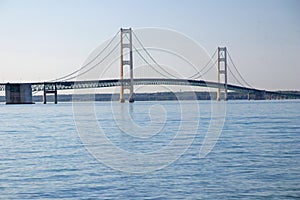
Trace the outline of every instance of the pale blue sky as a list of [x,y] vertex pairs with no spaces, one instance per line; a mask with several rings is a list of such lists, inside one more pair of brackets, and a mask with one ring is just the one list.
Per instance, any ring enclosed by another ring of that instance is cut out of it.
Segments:
[[219,46],[227,46],[237,66],[247,81],[256,87],[264,89],[300,89],[300,1],[296,0],[253,0],[249,1],[233,0],[220,1],[214,0],[203,1],[199,0],[143,0],[117,0],[98,1],[82,0],[29,0],[25,1],[7,0],[0,0],[0,82],[40,81],[52,79],[71,72],[78,68],[98,45],[113,35],[122,27],[140,28],[145,27],[160,27],[173,29],[181,32],[193,38],[211,53]]

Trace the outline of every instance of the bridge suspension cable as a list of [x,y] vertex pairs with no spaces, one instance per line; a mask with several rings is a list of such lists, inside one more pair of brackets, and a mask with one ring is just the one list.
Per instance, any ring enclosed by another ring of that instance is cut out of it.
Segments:
[[231,70],[229,66],[228,69],[230,73],[233,77],[241,86],[245,87],[244,84],[241,83],[234,74]]
[[[100,56],[112,43],[114,40],[118,35],[120,31],[120,29],[109,42],[96,56],[87,63],[83,65],[83,66],[76,70],[71,73],[56,79],[51,80],[48,82],[59,81],[69,80],[75,78],[79,75],[73,76],[71,76],[86,68]],[[89,71],[97,65],[101,63],[97,63],[97,64],[93,66],[90,70],[86,71],[85,73]],[[104,59],[108,57],[107,55],[102,61],[102,63]],[[113,52],[111,51],[109,54],[110,54]],[[118,44],[119,45],[120,41]],[[80,75],[82,75],[81,73]]]
[[200,78],[205,75],[212,69],[216,66],[217,60],[215,60],[213,64],[204,72],[203,73],[198,75],[198,77],[193,78],[195,79]]
[[118,48],[120,44],[120,40],[109,53],[97,63],[93,65],[93,66],[89,68],[85,71],[81,73],[74,76],[70,77],[66,79],[63,80],[65,81],[70,80],[82,75],[83,75],[90,71],[96,67],[100,64],[114,52],[117,48],[117,46]]
[[207,68],[212,61],[217,52],[217,49],[216,49],[213,54],[210,58],[208,62],[206,63],[202,69],[193,75],[188,78],[191,79],[195,79],[200,78],[210,71],[216,63],[217,61],[216,59],[212,66],[210,66],[208,70],[206,70],[203,74],[202,71],[203,71]]
[[[134,44],[133,46],[134,50],[135,50],[142,59],[142,60],[148,64],[148,66],[152,67],[151,68],[162,76],[166,78],[170,78],[160,72],[156,69],[154,69],[156,68],[151,65],[153,64],[150,64],[140,52],[139,49],[136,48]],[[175,78],[177,78],[176,76]]]
[[[133,34],[136,39],[141,46],[142,48],[146,53],[149,57],[155,64],[156,65],[163,71],[167,74],[175,78],[179,78],[178,77],[173,75],[173,74],[170,73],[166,70],[159,64],[157,62],[151,55],[144,46],[140,40],[136,35],[134,31],[133,30]],[[153,67],[152,65],[148,65],[161,75],[167,78],[168,78],[168,77],[164,75]],[[142,59],[146,62],[148,63],[146,64],[149,64],[146,60]],[[137,51],[139,53],[140,57],[142,55]],[[137,50],[136,47],[135,49]]]
[[[238,75],[241,79],[246,85],[247,86],[251,88],[254,88],[246,81],[238,70],[235,64],[234,63],[232,58],[229,52],[227,51],[229,59],[231,63]],[[237,80],[237,79],[233,74],[233,73],[230,69],[229,67],[229,70],[236,80],[243,86],[245,85],[241,84],[241,82]]]
[[[153,64],[150,64],[142,54],[141,55],[139,48],[138,50],[134,44],[132,44],[133,48],[138,54],[143,61],[149,65],[147,66],[149,66],[155,71],[161,75],[166,78],[169,78],[157,70],[151,65]],[[124,36],[128,39],[129,39],[127,35]],[[142,47],[142,48],[145,52],[145,48]],[[135,35],[133,31],[132,31],[134,35]]]
[[[217,61],[214,62],[212,66],[210,66],[208,70],[207,69],[204,73],[200,73],[203,71],[207,68],[212,61],[217,51],[218,50],[215,50],[209,61],[208,61],[202,69],[193,75],[187,78],[191,79],[195,79],[199,78],[203,76],[207,73],[213,68]],[[144,46],[140,40],[133,31],[133,34],[136,39],[141,46],[142,48],[147,54],[154,63],[162,70],[169,75],[175,78],[179,78],[178,77],[171,74],[167,71],[159,64],[157,62],[151,55]],[[147,62],[151,68],[152,68],[161,75],[168,78],[168,77],[164,75]],[[139,51],[138,51],[136,47],[135,49],[141,57],[142,56]],[[146,59],[143,57],[142,59],[146,62]]]
[[165,49],[157,49],[149,47],[149,48],[146,49],[152,50],[152,49],[162,52],[170,54],[180,58],[181,59],[193,67],[194,70],[197,71],[198,74],[198,70],[197,67],[186,58],[185,57],[180,55],[175,52],[170,51]]
[[[65,81],[73,79],[84,74],[85,74],[93,69],[100,64],[116,50],[120,43],[120,41],[114,46],[112,50],[97,63],[89,67],[95,60],[101,56],[113,42],[120,32],[119,30],[114,36],[100,52],[93,58],[85,64],[79,69],[76,70],[71,73],[56,79],[50,81],[48,82],[59,81]],[[135,50],[142,59],[145,62],[155,71],[162,76],[166,78],[169,78],[169,76],[173,77],[178,79],[178,77],[170,73],[155,60],[144,46],[140,39],[137,36],[134,31],[132,31],[135,38],[141,47],[141,49],[135,48],[137,47],[133,45],[134,50]],[[204,67],[193,75],[187,78],[190,79],[197,79],[202,77],[210,71],[215,65],[217,61],[216,59],[213,63],[213,58],[215,57],[217,50],[218,49],[216,49],[213,54],[210,58],[208,62],[204,65]],[[242,82],[234,75],[233,71],[229,68],[228,68],[233,77],[240,85],[244,86],[243,82],[244,83],[251,88],[253,88],[243,77],[239,71],[234,63],[232,58],[229,52],[227,51],[228,52],[228,56],[231,63],[238,75],[242,81]],[[153,65],[148,62],[146,58],[142,55],[141,50],[143,50],[151,60],[160,70],[156,69]],[[75,74],[87,68],[88,66],[89,68],[79,74]],[[212,63],[212,65],[208,64]],[[128,39],[127,35],[126,36]]]

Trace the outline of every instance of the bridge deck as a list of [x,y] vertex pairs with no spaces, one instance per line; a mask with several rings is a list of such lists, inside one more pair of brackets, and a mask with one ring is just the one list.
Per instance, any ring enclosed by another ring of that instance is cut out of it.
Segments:
[[[110,79],[106,80],[99,80],[77,81],[70,81],[48,82],[35,82],[31,83],[32,87],[32,91],[45,91],[44,90],[50,91],[55,89],[60,90],[80,89],[95,88],[116,87],[121,85],[121,81],[118,79]],[[206,87],[213,88],[224,87],[224,84],[220,84],[216,82],[200,80],[176,79],[160,79],[149,78],[145,79],[134,79],[134,85],[170,85],[187,86]],[[228,84],[226,89],[233,91],[244,93],[264,93],[267,95],[273,95],[286,96],[300,98],[300,94],[285,94],[278,92],[262,90],[234,85]],[[129,85],[130,81],[129,79],[123,79],[123,85]],[[0,91],[5,91],[5,84],[0,84]]]

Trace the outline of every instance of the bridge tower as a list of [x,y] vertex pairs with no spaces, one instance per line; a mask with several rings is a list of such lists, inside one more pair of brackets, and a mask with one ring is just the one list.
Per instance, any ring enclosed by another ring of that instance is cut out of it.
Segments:
[[[122,29],[121,27],[120,37],[121,41],[121,45],[120,64],[120,79],[121,83],[120,90],[120,102],[123,103],[125,102],[124,95],[124,90],[128,88],[130,92],[129,97],[129,102],[132,103],[134,102],[134,91],[133,84],[134,86],[133,79],[133,63],[132,44],[132,30],[131,28],[127,29]],[[130,74],[130,82],[124,82],[123,78],[124,66],[129,66]],[[129,55],[128,53],[129,50]]]
[[217,92],[217,101],[224,100],[226,101],[227,99],[227,51],[226,47],[218,47],[218,62],[217,77],[219,86]]

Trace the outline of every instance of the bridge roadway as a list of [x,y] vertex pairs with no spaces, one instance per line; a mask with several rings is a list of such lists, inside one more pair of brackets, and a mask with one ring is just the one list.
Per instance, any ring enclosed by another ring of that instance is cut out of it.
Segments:
[[[121,81],[118,79],[108,79],[106,80],[99,80],[77,81],[69,81],[47,82],[36,82],[30,83],[32,88],[32,92],[39,91],[52,91],[56,89],[59,90],[81,89],[96,88],[116,87],[121,85]],[[220,84],[216,82],[200,80],[176,79],[168,79],[146,78],[141,79],[134,79],[134,85],[170,85],[187,86],[206,87],[213,88],[224,87],[224,84]],[[259,94],[270,95],[283,96],[287,97],[300,98],[300,94],[292,94],[290,93],[286,94],[279,92],[269,91],[252,88],[245,87],[229,84],[227,84],[227,90],[243,93]],[[130,79],[123,79],[123,85],[130,85]],[[4,91],[6,84],[2,83],[0,86],[0,91]]]

